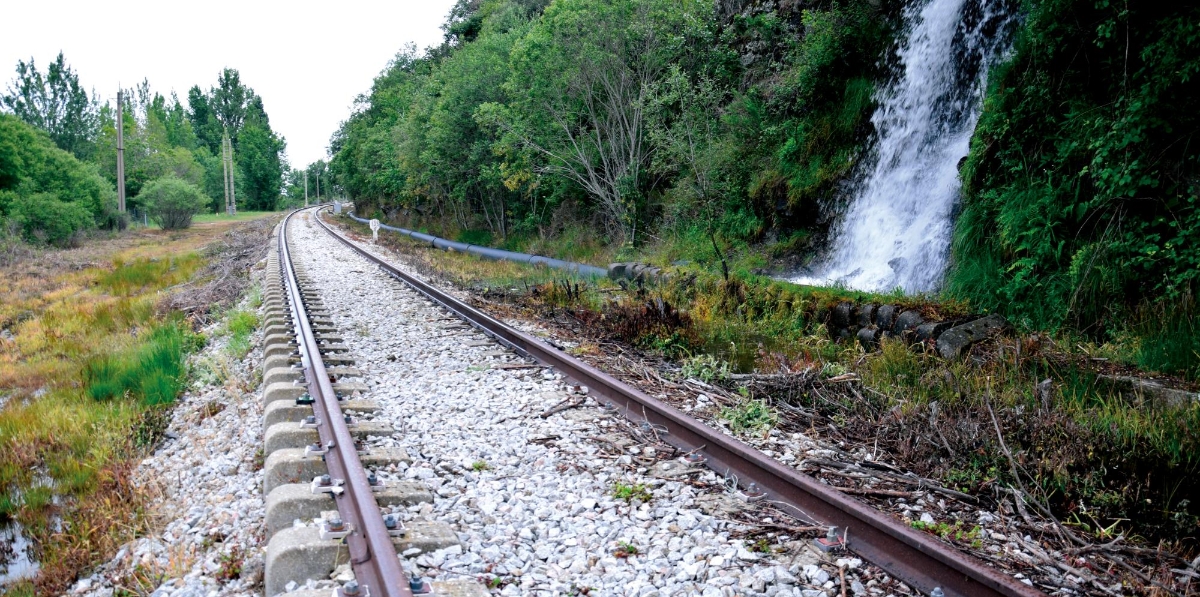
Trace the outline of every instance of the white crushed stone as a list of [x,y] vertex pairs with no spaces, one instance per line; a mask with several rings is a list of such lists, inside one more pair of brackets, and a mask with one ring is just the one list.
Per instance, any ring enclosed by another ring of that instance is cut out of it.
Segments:
[[[405,565],[427,578],[500,578],[504,583],[492,591],[502,595],[577,593],[586,587],[589,595],[726,595],[815,597],[840,594],[836,563],[821,560],[800,541],[787,545],[785,553],[761,554],[730,535],[739,525],[704,513],[698,505],[713,496],[684,482],[658,477],[629,451],[620,457],[607,456],[595,435],[620,435],[618,420],[592,404],[543,419],[537,416],[566,397],[561,375],[541,369],[490,370],[491,363],[519,360],[496,344],[472,345],[483,339],[328,236],[305,216],[292,224],[293,257],[306,266],[311,288],[318,291],[371,389],[366,397],[381,404],[376,418],[392,422],[398,434],[371,443],[404,447],[414,463],[379,472],[381,478],[419,479],[435,493],[435,502],[403,511],[403,517],[443,520],[458,532],[463,546],[410,558]],[[617,482],[646,485],[654,495],[648,502],[616,500],[611,491]],[[848,594],[884,594],[873,579],[866,588],[848,573]],[[706,468],[691,477],[718,486],[722,480]],[[637,548],[637,555],[616,556],[623,543]],[[486,463],[486,470],[474,470],[476,462]],[[554,441],[530,441],[555,436]]]
[[[160,495],[150,513],[155,534],[125,544],[111,560],[77,581],[67,594],[91,597],[112,597],[118,589],[151,597],[228,597],[262,595],[264,504],[259,456],[263,441],[261,425],[261,394],[256,374],[262,351],[257,347],[243,359],[235,361],[225,353],[225,339],[218,339],[190,359],[192,367],[204,372],[177,402],[164,440],[153,454],[143,460],[136,470],[134,483]],[[214,415],[212,404],[225,405]],[[235,567],[239,570],[236,578],[229,578]],[[213,334],[216,325],[203,331]]]

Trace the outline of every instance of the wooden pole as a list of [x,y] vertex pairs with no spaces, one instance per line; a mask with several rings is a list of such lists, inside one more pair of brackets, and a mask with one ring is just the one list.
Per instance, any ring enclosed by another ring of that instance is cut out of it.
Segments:
[[221,149],[222,155],[223,187],[224,211],[228,214],[229,198],[229,173],[227,155],[227,142],[228,140],[227,129],[223,129],[223,133]]
[[308,207],[309,203],[308,191],[307,178],[308,170],[307,172],[307,168],[304,173],[304,180],[305,206]]
[[231,138],[229,141],[229,161],[230,183],[230,215],[236,215],[237,210],[236,205],[236,195],[235,174],[236,170],[234,164],[234,151]]
[[116,120],[117,138],[117,182],[118,210],[122,213],[126,213],[126,195],[124,169],[124,159],[123,155],[124,151],[123,136],[123,93],[119,90],[117,96],[117,116]]

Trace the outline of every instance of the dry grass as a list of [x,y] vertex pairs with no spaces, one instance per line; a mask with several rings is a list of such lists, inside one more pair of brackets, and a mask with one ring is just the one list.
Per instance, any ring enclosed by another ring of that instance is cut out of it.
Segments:
[[0,270],[0,360],[0,392],[8,401],[0,410],[0,520],[9,516],[21,522],[34,541],[41,568],[37,579],[8,588],[14,594],[51,594],[60,592],[78,575],[144,529],[146,497],[130,480],[130,474],[146,447],[153,444],[169,417],[169,409],[151,407],[125,397],[100,401],[87,397],[85,370],[98,356],[122,354],[135,349],[166,316],[158,308],[166,289],[205,273],[202,250],[241,222],[205,223],[183,231],[140,230],[109,238],[91,240],[79,248],[44,253]]

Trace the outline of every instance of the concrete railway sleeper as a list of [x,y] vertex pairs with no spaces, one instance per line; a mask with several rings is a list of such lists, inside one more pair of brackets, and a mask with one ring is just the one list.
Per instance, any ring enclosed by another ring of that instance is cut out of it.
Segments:
[[362,440],[395,433],[389,424],[364,419],[380,408],[374,402],[357,398],[368,389],[358,380],[362,376],[317,293],[306,290],[307,277],[303,268],[292,262],[287,232],[292,213],[275,230],[276,243],[269,256],[264,296],[263,400],[267,550],[264,589],[268,597],[285,592],[302,597],[356,596],[401,597],[417,594],[468,596],[486,593],[480,584],[472,579],[428,582],[405,575],[399,554],[416,555],[458,544],[457,534],[444,523],[415,521],[403,524],[385,510],[433,501],[431,492],[420,484],[407,481],[382,482],[375,473],[409,460],[403,451],[367,446]]
[[526,334],[500,322],[381,259],[322,223],[319,208],[312,218],[335,239],[390,276],[404,283],[429,301],[463,320],[474,334],[486,336],[520,356],[533,359],[563,374],[572,384],[584,387],[609,412],[623,414],[632,425],[641,427],[674,450],[686,464],[703,464],[739,487],[735,493],[744,499],[773,501],[786,506],[804,522],[832,528],[828,539],[818,540],[825,547],[854,552],[896,578],[926,594],[952,596],[1031,596],[1043,593],[921,533],[852,498],[840,494],[734,438],[718,432],[686,414]]

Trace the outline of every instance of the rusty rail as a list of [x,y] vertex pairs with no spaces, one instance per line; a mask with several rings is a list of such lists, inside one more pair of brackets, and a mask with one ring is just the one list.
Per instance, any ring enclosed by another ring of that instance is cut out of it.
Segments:
[[946,597],[1037,597],[1045,593],[895,520],[872,507],[832,489],[736,439],[710,427],[667,404],[531,336],[510,327],[372,255],[329,227],[316,212],[314,218],[328,233],[394,277],[510,349],[555,368],[621,410],[633,423],[649,423],[666,442],[682,452],[703,455],[707,466],[748,489],[752,483],[768,499],[792,508],[801,518],[821,525],[837,527],[837,536],[846,538],[845,547],[902,581],[929,595],[939,588]]
[[294,211],[285,218],[278,235],[280,263],[307,387],[314,400],[314,409],[318,424],[317,428],[329,473],[335,485],[340,481],[342,492],[334,494],[339,514],[351,532],[345,539],[349,550],[351,566],[362,595],[373,597],[412,597],[409,580],[402,568],[357,451],[321,356],[291,259],[287,238],[288,222],[298,212]]

